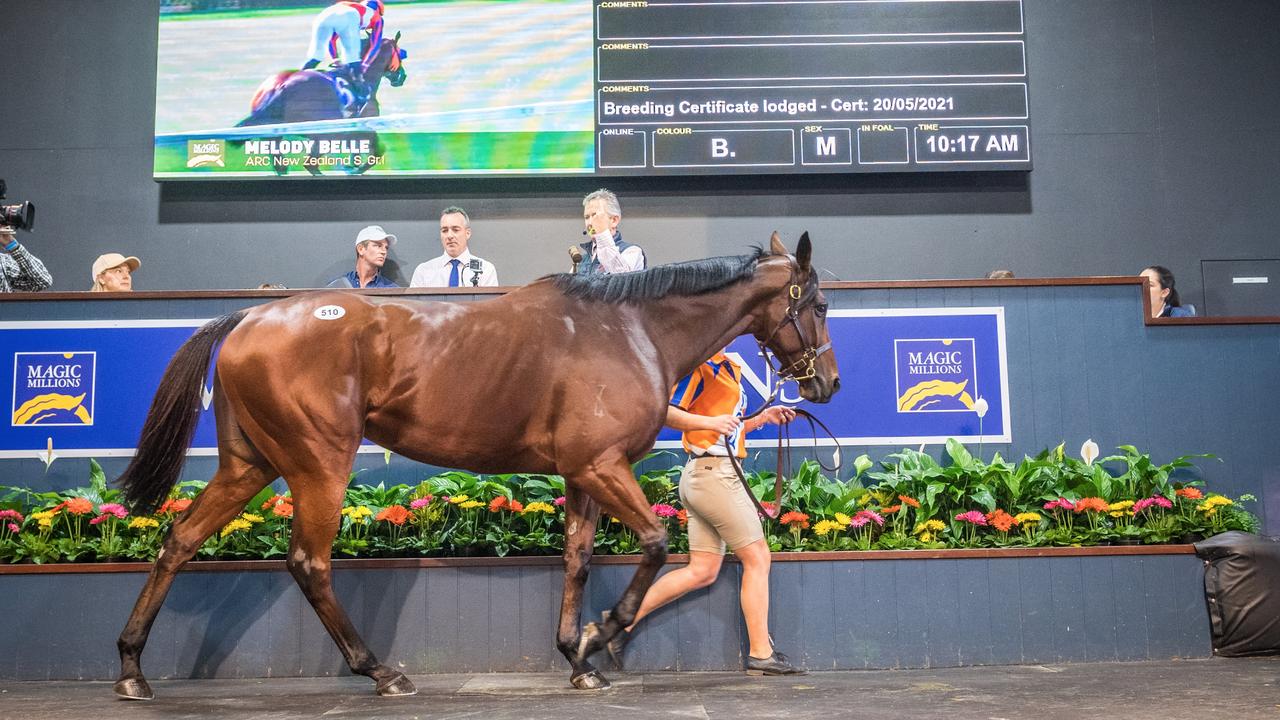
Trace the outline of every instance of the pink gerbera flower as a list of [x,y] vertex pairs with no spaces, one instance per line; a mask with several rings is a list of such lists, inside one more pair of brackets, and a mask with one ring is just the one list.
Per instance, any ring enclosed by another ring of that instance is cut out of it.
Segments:
[[665,518],[674,517],[677,515],[677,510],[669,504],[658,503],[651,506],[651,509],[657,516]]
[[122,505],[115,503],[107,503],[99,506],[99,512],[104,515],[109,514],[121,519],[127,517],[128,513],[127,509]]
[[[860,527],[867,521],[874,521],[877,525],[882,526],[884,525],[884,519],[882,515],[871,510],[865,509],[858,512],[854,517],[854,524],[856,527]],[[864,518],[864,523],[856,523],[857,518]]]
[[556,498],[553,502],[554,506],[560,507],[564,505],[566,500],[565,496],[561,496]]
[[418,510],[430,504],[434,498],[430,495],[429,495],[413,500],[410,504],[410,508],[413,510]]
[[987,526],[987,521],[985,515],[980,511],[972,510],[967,512],[955,515],[955,520],[969,523],[980,526]]

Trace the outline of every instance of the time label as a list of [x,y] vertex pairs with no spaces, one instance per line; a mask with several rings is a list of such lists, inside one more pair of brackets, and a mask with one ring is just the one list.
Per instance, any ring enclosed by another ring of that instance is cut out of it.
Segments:
[[916,160],[920,163],[1030,162],[1027,126],[947,126],[934,124],[917,126],[914,130]]

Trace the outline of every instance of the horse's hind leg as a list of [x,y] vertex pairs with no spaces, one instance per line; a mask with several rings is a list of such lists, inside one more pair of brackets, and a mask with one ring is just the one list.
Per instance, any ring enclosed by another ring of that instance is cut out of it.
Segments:
[[566,486],[565,548],[564,553],[565,574],[564,589],[556,645],[572,666],[571,683],[579,689],[603,689],[609,687],[609,683],[580,652],[581,639],[580,618],[584,586],[588,577],[597,525],[599,507],[593,499],[574,485]]
[[[347,485],[347,474],[334,475],[331,470],[329,475],[318,473],[305,475],[305,481],[299,481],[299,475],[286,473],[286,480],[293,491],[294,511],[290,552],[286,562],[288,568],[340,650],[353,673],[367,676],[375,680],[377,694],[384,696],[414,695],[417,690],[404,674],[380,663],[364,642],[334,595],[331,574],[331,550],[341,519],[341,510]],[[322,462],[321,466],[340,467],[340,461],[334,458],[331,465]]]
[[278,475],[266,464],[255,464],[224,452],[215,476],[187,510],[179,515],[164,541],[151,571],[117,644],[121,660],[121,673],[114,687],[115,694],[124,699],[150,700],[155,696],[140,670],[140,658],[151,628],[178,571],[196,552],[207,538],[224,526],[245,508],[246,503]]

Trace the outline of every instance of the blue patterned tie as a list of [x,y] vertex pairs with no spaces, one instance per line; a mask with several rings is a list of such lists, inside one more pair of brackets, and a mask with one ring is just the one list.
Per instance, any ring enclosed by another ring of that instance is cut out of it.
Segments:
[[461,262],[455,258],[450,261],[451,267],[449,282],[449,287],[460,287],[460,268]]

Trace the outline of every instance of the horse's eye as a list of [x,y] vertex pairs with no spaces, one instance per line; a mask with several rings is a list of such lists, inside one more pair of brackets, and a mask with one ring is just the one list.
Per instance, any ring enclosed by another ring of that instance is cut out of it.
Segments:
[[825,317],[827,313],[828,309],[828,305],[825,303],[821,303],[819,304],[815,304],[814,309],[815,314],[819,317]]

